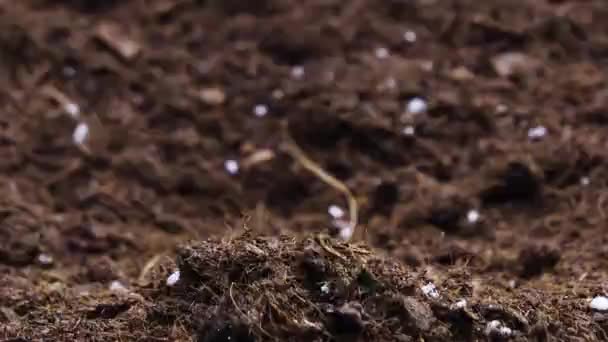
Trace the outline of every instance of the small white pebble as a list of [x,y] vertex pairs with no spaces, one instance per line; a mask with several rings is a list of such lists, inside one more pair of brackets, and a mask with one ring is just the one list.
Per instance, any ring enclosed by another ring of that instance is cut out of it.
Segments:
[[497,320],[493,320],[493,321],[488,322],[486,326],[485,333],[488,336],[495,336],[497,335],[503,337],[508,337],[512,335],[512,330],[501,322]]
[[[303,319],[302,322],[303,325],[310,328],[314,329],[318,331],[322,331],[323,327],[321,323],[318,323],[312,322],[306,319]],[[297,325],[297,320],[296,323]]]
[[385,59],[389,57],[389,50],[386,48],[382,47],[375,49],[375,56],[379,59]]
[[70,78],[75,76],[77,72],[76,69],[70,66],[65,66],[62,70],[64,76]]
[[268,113],[268,108],[267,106],[262,104],[259,104],[255,106],[253,111],[256,116],[259,117],[263,117],[267,115]]
[[535,126],[537,127],[533,127],[528,130],[528,137],[533,140],[535,140],[543,138],[547,133],[547,128],[543,126]]
[[291,70],[291,76],[296,79],[301,79],[303,78],[305,74],[305,70],[303,66],[294,66]]
[[409,30],[405,32],[404,31],[403,38],[404,40],[409,43],[413,43],[416,42],[417,38],[417,36],[416,32]]
[[77,104],[70,102],[71,103],[67,103],[64,105],[64,109],[67,114],[74,118],[78,118],[80,114],[80,108]]
[[345,213],[343,209],[336,205],[330,205],[328,209],[328,213],[335,219],[339,219],[344,217]]
[[43,253],[38,255],[37,259],[40,264],[43,265],[47,266],[53,264],[54,260],[52,256]]
[[327,71],[326,71],[323,76],[323,81],[326,82],[331,83],[329,82],[334,82],[336,78],[336,74],[335,71],[331,70]]
[[467,302],[466,299],[462,299],[458,301],[453,305],[457,308],[461,309],[466,307],[467,306]]
[[471,210],[469,210],[467,214],[467,221],[472,224],[476,223],[479,221],[480,217],[480,215],[478,211],[473,209]]
[[285,94],[284,93],[281,89],[275,89],[274,91],[273,89],[272,96],[273,98],[279,100],[283,98]]
[[499,332],[501,335],[502,336],[511,336],[512,334],[512,329],[508,327],[504,326],[500,328]]
[[582,177],[580,180],[580,184],[583,186],[587,186],[590,185],[590,178],[588,177]]
[[421,289],[425,296],[429,297],[430,298],[438,298],[440,295],[434,283],[430,282],[429,283],[421,287]]
[[420,64],[421,69],[427,72],[429,72],[433,71],[434,67],[434,62],[432,61],[425,61]]
[[88,136],[89,132],[89,128],[87,124],[83,122],[80,122],[76,127],[73,133],[73,142],[78,145],[83,145]]
[[413,114],[417,114],[425,112],[428,110],[428,106],[427,102],[423,99],[418,97],[415,97],[410,100],[407,105],[406,108],[407,113]]
[[115,280],[111,282],[109,287],[110,291],[121,292],[126,292],[128,291],[126,287],[119,281],[117,280]]
[[238,161],[234,160],[227,160],[224,162],[224,166],[226,170],[229,174],[234,175],[238,174],[239,170],[239,165]]
[[180,279],[180,277],[181,275],[179,270],[178,270],[174,272],[167,278],[166,283],[166,285],[171,287],[172,286],[176,285]]
[[388,77],[384,82],[384,86],[388,89],[394,89],[397,87],[397,83],[396,79],[392,77]]
[[323,294],[328,294],[330,290],[328,284],[325,282],[321,285],[320,289]]
[[403,134],[407,136],[414,136],[415,134],[415,127],[410,125],[407,125],[402,131]]
[[349,225],[348,226],[341,229],[339,234],[341,239],[344,241],[350,241],[354,232],[353,228]]
[[333,225],[339,230],[338,234],[340,238],[344,241],[349,241],[354,233],[354,230],[350,222],[343,220],[339,219],[335,219],[334,221],[333,219]]
[[507,112],[508,108],[505,104],[498,104],[495,109],[497,113],[502,113],[500,114]]
[[596,296],[590,301],[589,306],[592,310],[601,311],[608,311],[608,297],[602,296]]

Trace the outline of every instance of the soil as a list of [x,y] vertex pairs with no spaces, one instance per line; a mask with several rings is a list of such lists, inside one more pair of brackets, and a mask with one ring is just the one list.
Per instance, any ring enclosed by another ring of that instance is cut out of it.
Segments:
[[[608,170],[606,166],[608,143],[608,11],[603,0],[574,1],[374,0],[245,1],[183,0],[0,0],[0,317],[0,339],[8,341],[499,341],[608,341],[608,312],[590,310],[590,299],[608,294]],[[352,243],[340,242],[339,235],[349,208],[339,184],[349,188],[357,202],[358,225]],[[331,186],[286,146],[298,146],[319,169],[339,179]]]

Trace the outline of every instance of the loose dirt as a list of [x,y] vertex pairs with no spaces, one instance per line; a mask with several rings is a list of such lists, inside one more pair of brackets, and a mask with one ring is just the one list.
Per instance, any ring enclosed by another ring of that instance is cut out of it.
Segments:
[[[149,0],[109,1],[83,0],[0,1],[0,339],[11,341],[346,341],[465,341],[488,340],[543,341],[607,341],[608,312],[590,310],[591,298],[608,294],[607,190],[608,98],[606,67],[608,47],[608,9],[602,0],[575,1],[371,0],[249,1]],[[349,214],[344,192],[328,184],[284,148],[288,141],[352,192],[358,207],[358,226],[352,245],[337,240]]]

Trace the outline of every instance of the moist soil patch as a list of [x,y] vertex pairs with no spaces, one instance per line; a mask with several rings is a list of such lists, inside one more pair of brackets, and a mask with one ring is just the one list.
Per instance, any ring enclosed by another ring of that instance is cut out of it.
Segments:
[[[607,178],[608,101],[606,66],[608,46],[608,10],[602,0],[576,1],[371,0],[245,1],[152,0],[148,1],[25,0],[0,2],[0,339],[11,341],[54,340],[342,341],[606,340],[607,312],[589,309],[592,298],[608,294]],[[339,241],[350,213],[344,192],[315,173],[285,145],[298,146],[317,167],[349,190],[357,204],[358,228],[350,244]]]

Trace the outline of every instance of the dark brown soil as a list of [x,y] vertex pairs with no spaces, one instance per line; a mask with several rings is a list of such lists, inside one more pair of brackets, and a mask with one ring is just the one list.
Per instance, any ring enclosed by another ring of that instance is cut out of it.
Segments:
[[[550,341],[608,341],[608,312],[591,311],[589,300],[608,293],[608,166],[608,9],[604,1],[340,0],[206,0],[0,0],[0,338],[9,341],[466,341],[485,340]],[[327,212],[332,205],[348,210],[343,194],[327,184],[283,148],[288,140],[353,191],[358,207],[357,243],[346,244],[333,239],[339,225]],[[429,108],[417,114],[407,113],[407,104],[416,97],[424,100]],[[86,127],[89,131],[81,145],[73,140]],[[180,279],[171,287],[166,282],[179,269]]]

